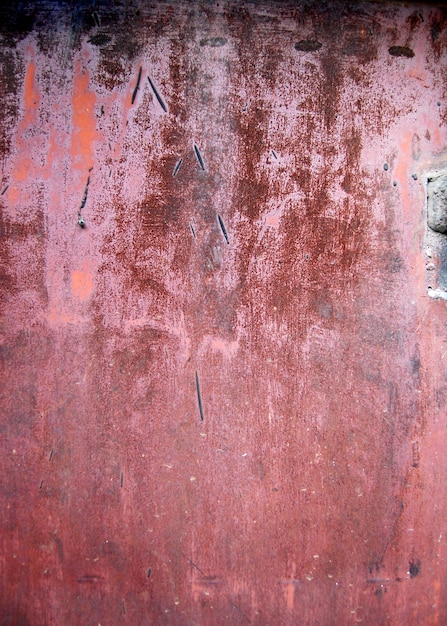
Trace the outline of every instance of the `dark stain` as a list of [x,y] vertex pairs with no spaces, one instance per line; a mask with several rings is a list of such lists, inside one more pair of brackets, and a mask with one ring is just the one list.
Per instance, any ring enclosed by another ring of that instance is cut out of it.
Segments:
[[412,32],[425,21],[424,20],[422,13],[419,11],[415,11],[406,20],[409,25],[410,29],[411,33]]
[[255,24],[252,13],[245,7],[232,4],[224,11],[223,15],[226,19],[229,27],[235,34],[236,38],[240,38],[240,41],[248,42],[252,36]]
[[421,562],[418,558],[409,562],[409,572],[410,578],[414,578],[418,576],[420,574],[421,566]]
[[81,2],[73,5],[71,16],[71,26],[73,30],[79,33],[85,32],[97,26],[97,22],[95,19],[94,12],[92,12],[90,7],[85,6],[83,2]]
[[417,343],[414,348],[414,353],[412,357],[411,358],[411,369],[413,376],[417,377],[418,379],[420,376],[420,370],[421,366],[420,353],[419,346]]
[[389,53],[391,56],[400,57],[410,58],[414,57],[414,53],[412,49],[408,47],[402,46],[393,46],[389,48]]
[[318,50],[322,47],[322,43],[316,40],[312,39],[307,39],[309,40],[301,40],[295,44],[294,48],[298,51],[309,52],[314,52]]
[[103,47],[109,44],[112,40],[112,39],[109,34],[103,33],[99,33],[88,39],[88,42],[94,45],[99,47]]
[[360,36],[351,36],[345,43],[342,51],[344,55],[349,56],[355,56],[359,58],[363,57],[367,60],[371,60],[371,55],[367,54],[370,50],[369,40],[365,42],[364,37]]
[[205,38],[200,40],[200,46],[219,47],[221,47],[227,44],[227,39],[224,37],[213,37],[211,38]]
[[23,63],[19,61],[14,50],[2,45],[0,48],[0,88],[2,96],[2,123],[0,126],[0,152],[2,158],[6,158],[10,151],[11,145],[11,139],[19,111],[19,95],[25,70]]
[[442,31],[442,26],[441,22],[434,19],[432,23],[430,32],[431,36],[431,39],[433,43],[437,42],[439,38]]
[[[343,81],[341,69],[339,61],[335,55],[328,54],[323,57],[321,62],[323,73],[321,85],[321,94],[322,112],[326,130],[329,131],[333,126],[336,120],[335,116],[337,112],[340,93],[343,88]],[[327,142],[325,146],[330,146]]]
[[62,540],[58,537],[57,536],[54,540],[56,547],[58,556],[61,563],[64,561],[64,553]]
[[35,25],[37,14],[37,3],[29,2],[24,2],[20,0],[11,0],[4,3],[2,9],[0,9],[0,32],[6,35],[11,34],[16,40],[21,39],[30,33],[33,29]]
[[412,443],[412,467],[417,468],[419,467],[420,457],[420,452],[419,443],[420,442],[416,441]]

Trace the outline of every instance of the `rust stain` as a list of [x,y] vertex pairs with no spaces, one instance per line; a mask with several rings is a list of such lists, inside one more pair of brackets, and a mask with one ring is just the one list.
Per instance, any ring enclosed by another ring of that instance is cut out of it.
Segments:
[[442,268],[442,248],[427,250],[425,205],[427,171],[445,167],[447,151],[447,92],[441,55],[447,43],[447,18],[439,7],[381,3],[246,2],[230,3],[183,2],[66,4],[41,0],[6,9],[1,42],[4,68],[0,75],[6,110],[0,143],[3,168],[0,202],[0,363],[3,454],[0,458],[0,621],[10,624],[151,623],[211,625],[242,624],[404,624],[447,624],[445,540],[447,501],[441,496],[447,480],[446,306],[427,294],[427,272]]

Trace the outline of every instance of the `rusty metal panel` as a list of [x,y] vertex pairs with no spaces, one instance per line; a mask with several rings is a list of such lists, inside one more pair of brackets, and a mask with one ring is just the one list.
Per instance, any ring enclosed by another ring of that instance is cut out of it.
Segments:
[[422,4],[314,2],[142,2],[13,2],[1,10],[1,325],[0,624],[5,625],[244,625],[447,624],[446,380],[447,214],[446,52],[447,14],[444,8]]

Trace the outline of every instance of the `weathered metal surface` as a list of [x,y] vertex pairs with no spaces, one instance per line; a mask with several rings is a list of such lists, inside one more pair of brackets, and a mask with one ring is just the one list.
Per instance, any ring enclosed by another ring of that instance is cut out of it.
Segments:
[[373,624],[447,624],[446,370],[445,236],[427,227],[426,188],[428,172],[442,173],[446,158],[446,11],[425,5],[265,2],[105,3],[11,3],[1,19],[2,157],[1,219],[2,300],[1,541],[0,623],[25,625],[200,624],[312,625]]

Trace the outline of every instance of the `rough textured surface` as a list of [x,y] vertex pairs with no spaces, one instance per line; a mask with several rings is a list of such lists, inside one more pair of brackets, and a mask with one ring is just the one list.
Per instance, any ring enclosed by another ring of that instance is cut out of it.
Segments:
[[444,234],[447,232],[447,175],[442,175],[435,177],[429,177],[427,184],[427,203],[428,223],[431,229],[437,232]]
[[1,394],[0,621],[1,625],[196,624],[314,625],[374,624],[441,625],[447,623],[446,378],[446,302],[428,298],[429,275],[442,263],[436,252],[426,253],[426,172],[443,164],[447,149],[445,80],[447,15],[442,8],[414,5],[287,2],[141,2],[15,3],[1,10],[0,83],[3,96],[1,135]]

